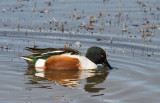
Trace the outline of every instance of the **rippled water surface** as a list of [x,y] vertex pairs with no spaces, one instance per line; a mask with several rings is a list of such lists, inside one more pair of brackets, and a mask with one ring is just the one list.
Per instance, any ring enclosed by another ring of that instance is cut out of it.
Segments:
[[[160,16],[160,1],[156,0],[119,0],[121,1],[113,0],[71,0],[67,1],[63,0],[50,0],[46,1],[24,0],[19,0],[10,2],[9,0],[2,0],[0,4],[0,81],[0,103],[18,103],[22,102],[27,103],[33,102],[34,103],[54,103],[52,102],[62,103],[66,102],[73,103],[104,103],[102,102],[111,103],[159,103],[160,89],[159,91],[160,84],[159,80],[160,76],[160,24],[159,20]],[[107,53],[109,63],[115,68],[112,70],[108,70],[100,65],[97,70],[73,71],[52,71],[42,74],[36,72],[33,65],[29,64],[20,57],[25,55],[29,55],[32,53],[24,49],[27,47],[33,47],[35,46],[41,48],[60,48],[67,46],[76,49],[85,55],[87,48],[94,46],[102,47]],[[90,28],[86,26],[87,24],[92,26]],[[89,19],[93,17],[92,21]],[[43,75],[46,77],[41,77]]]

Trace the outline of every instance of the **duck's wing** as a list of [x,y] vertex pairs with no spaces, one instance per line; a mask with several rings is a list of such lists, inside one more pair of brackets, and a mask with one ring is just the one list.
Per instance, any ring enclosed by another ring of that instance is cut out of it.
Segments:
[[33,53],[37,53],[41,54],[45,53],[43,54],[47,53],[45,54],[50,53],[56,53],[54,54],[59,53],[57,54],[62,53],[60,54],[68,53],[80,55],[82,55],[82,53],[74,49],[70,48],[66,47],[68,48],[34,48],[26,47],[25,49]]
[[30,61],[34,63],[39,59],[46,59],[50,57],[51,56],[57,55],[61,55],[67,53],[73,54],[76,55],[82,55],[80,52],[74,49],[68,48],[30,48],[28,47],[25,49],[31,52],[33,52],[33,54],[25,56],[20,57],[28,61]]

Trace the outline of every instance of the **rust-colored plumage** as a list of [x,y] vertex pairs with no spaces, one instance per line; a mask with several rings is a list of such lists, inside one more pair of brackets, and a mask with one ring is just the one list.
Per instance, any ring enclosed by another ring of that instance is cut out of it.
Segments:
[[76,58],[65,56],[59,55],[61,56],[58,55],[56,56],[52,56],[46,60],[45,64],[45,68],[48,69],[53,69],[57,70],[68,69],[66,70],[73,69],[79,69],[79,60]]

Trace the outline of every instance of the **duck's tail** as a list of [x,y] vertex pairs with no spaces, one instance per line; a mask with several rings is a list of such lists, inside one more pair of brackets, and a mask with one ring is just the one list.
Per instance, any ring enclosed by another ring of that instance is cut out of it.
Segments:
[[36,62],[38,59],[32,56],[21,56],[21,58],[29,62],[36,63]]

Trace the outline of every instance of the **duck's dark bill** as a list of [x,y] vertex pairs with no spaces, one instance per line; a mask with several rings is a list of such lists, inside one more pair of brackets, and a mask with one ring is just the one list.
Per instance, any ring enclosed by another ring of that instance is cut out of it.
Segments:
[[108,67],[109,69],[113,69],[110,65],[106,59],[103,63],[103,65]]

